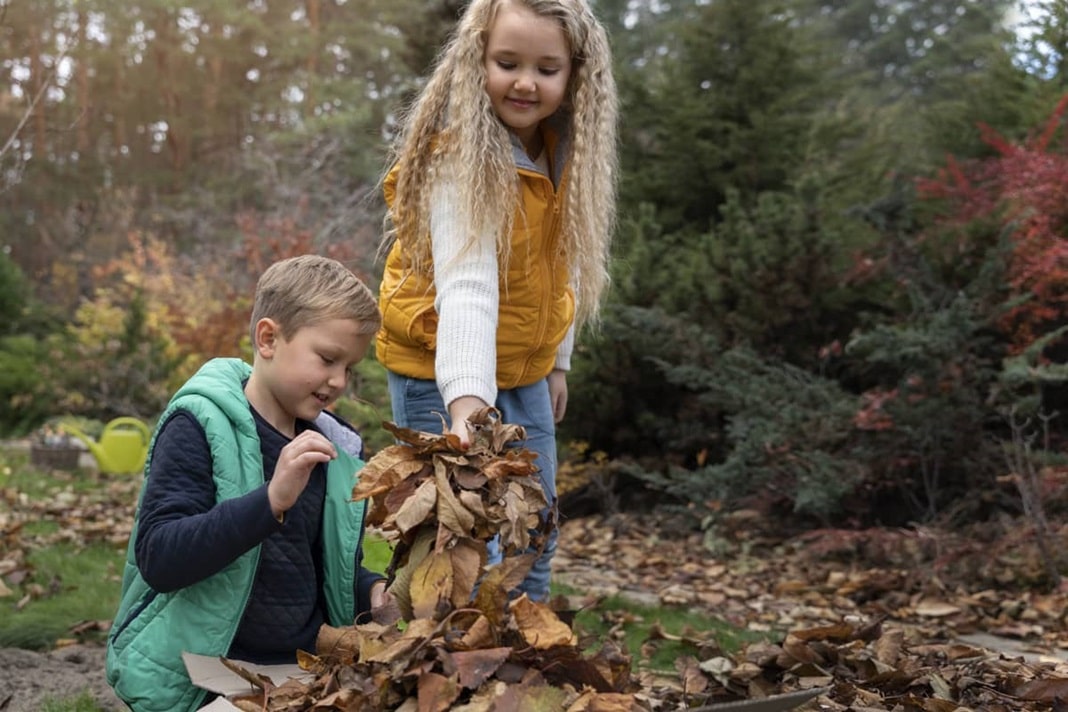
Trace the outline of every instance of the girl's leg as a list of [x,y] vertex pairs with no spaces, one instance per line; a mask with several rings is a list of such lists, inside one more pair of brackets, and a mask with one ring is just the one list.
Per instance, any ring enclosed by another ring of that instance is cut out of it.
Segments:
[[557,547],[558,533],[556,523],[556,483],[557,457],[554,422],[547,383],[544,379],[531,385],[499,392],[496,404],[505,423],[522,425],[526,429],[527,439],[521,445],[537,454],[536,464],[539,468],[538,474],[549,507],[541,513],[542,519],[553,516],[554,522],[550,530],[543,550],[526,579],[519,585],[518,590],[526,593],[531,600],[544,601],[548,600],[551,574],[551,562]]
[[447,418],[447,412],[435,381],[431,380],[410,378],[387,371],[390,397],[394,423],[403,427],[431,433],[442,433],[442,417]]

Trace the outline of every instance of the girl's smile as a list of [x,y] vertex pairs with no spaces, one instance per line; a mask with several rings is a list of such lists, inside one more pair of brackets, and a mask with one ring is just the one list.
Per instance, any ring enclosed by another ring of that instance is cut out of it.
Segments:
[[555,19],[538,15],[529,8],[505,1],[500,7],[489,29],[484,56],[486,76],[486,90],[494,110],[502,122],[517,135],[529,152],[540,146],[538,131],[540,122],[555,113],[565,99],[571,74],[571,51],[561,24]]

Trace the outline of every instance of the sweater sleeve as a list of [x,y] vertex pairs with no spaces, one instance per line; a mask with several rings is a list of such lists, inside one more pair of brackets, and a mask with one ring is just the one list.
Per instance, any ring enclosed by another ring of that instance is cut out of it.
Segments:
[[554,365],[554,369],[566,371],[570,371],[571,367],[571,357],[574,349],[575,339],[575,325],[573,321],[563,340],[558,348]]
[[431,196],[430,223],[436,294],[435,307],[439,316],[435,368],[436,381],[446,407],[460,396],[477,396],[490,406],[496,401],[496,333],[498,324],[499,286],[496,243],[493,234],[482,235],[476,245],[466,246],[466,229],[462,210],[448,181],[437,185]]

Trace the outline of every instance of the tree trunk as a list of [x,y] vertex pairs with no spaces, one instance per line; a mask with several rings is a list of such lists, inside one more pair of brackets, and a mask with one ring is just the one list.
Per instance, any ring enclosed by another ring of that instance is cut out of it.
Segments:
[[[42,45],[38,29],[34,28],[32,32],[31,45],[31,55],[30,60],[33,91],[33,96],[38,96],[44,88],[46,80],[45,69],[42,59]],[[33,122],[34,130],[33,153],[43,160],[47,154],[46,145],[47,130],[46,101],[43,97],[34,109]]]
[[89,50],[87,42],[87,32],[86,28],[88,20],[87,14],[83,8],[78,13],[77,43],[76,47],[77,55],[75,80],[77,109],[79,113],[76,122],[76,148],[80,157],[83,161],[90,151],[90,126],[91,108],[89,77]]
[[308,18],[310,39],[310,47],[305,61],[306,81],[304,101],[305,115],[308,119],[314,117],[316,101],[315,87],[319,69],[319,62],[321,26],[321,0],[305,0],[305,5]]

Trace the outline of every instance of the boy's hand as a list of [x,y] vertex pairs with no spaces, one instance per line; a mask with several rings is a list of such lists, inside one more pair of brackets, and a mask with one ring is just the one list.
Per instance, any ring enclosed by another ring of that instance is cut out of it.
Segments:
[[337,453],[332,443],[321,434],[312,430],[305,430],[282,449],[268,488],[268,496],[272,512],[280,522],[284,513],[292,507],[306,486],[312,470],[317,464],[327,462],[337,457]]

